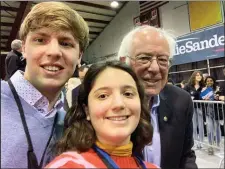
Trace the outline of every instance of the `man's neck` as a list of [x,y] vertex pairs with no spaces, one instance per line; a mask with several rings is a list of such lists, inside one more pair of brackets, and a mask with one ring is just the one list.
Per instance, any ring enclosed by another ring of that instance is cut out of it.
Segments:
[[52,108],[53,108],[55,104],[58,100],[60,96],[61,91],[60,89],[57,93],[57,91],[53,92],[49,93],[51,92],[46,93],[48,92],[43,92],[39,91],[48,99],[49,102],[48,111],[52,110]]
[[61,92],[63,87],[53,88],[55,89],[51,88],[41,87],[36,85],[30,81],[28,77],[26,75],[26,71],[24,74],[24,78],[36,88],[42,95],[46,97],[49,102],[48,111],[50,111],[52,109],[59,98]]

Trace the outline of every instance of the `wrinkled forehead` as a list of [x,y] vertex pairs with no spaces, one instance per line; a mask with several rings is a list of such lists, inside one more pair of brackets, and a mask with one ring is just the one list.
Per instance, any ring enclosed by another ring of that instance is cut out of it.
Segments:
[[131,46],[132,45],[131,51],[132,53],[136,51],[137,50],[141,50],[142,48],[146,48],[150,49],[154,47],[160,48],[160,50],[167,51],[169,52],[169,44],[165,36],[159,31],[152,28],[144,28],[146,29],[142,29],[134,33],[132,40]]
[[134,33],[133,38],[133,42],[134,44],[140,41],[141,40],[145,39],[145,40],[160,41],[158,40],[163,41],[167,42],[167,41],[164,35],[159,31],[152,28],[144,28],[146,29],[142,29]]

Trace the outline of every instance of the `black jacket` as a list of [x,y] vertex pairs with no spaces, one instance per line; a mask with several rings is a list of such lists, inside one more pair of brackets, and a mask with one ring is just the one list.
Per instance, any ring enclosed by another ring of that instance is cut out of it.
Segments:
[[[161,143],[161,168],[164,169],[192,168],[197,168],[195,152],[191,150],[194,144],[193,135],[193,126],[192,122],[193,110],[193,103],[191,98],[189,94],[185,91],[175,86],[170,85],[166,85],[160,93],[160,105],[158,109],[159,117],[159,127]],[[167,120],[164,118],[167,117]]]
[[184,89],[185,90],[193,97],[194,97],[193,100],[201,100],[200,96],[202,89],[202,87],[199,87],[196,91],[195,87],[188,84],[188,85],[185,86]]
[[25,69],[26,64],[26,60],[24,58],[22,61],[22,53],[19,52],[15,50],[13,50],[9,52],[6,57],[5,62],[5,69],[6,75],[5,80],[7,80],[18,70],[20,70],[24,71]]

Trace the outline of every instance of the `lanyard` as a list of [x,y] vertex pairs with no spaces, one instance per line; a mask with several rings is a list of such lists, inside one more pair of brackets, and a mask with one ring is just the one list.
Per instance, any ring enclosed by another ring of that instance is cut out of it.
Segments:
[[[119,169],[119,167],[112,159],[108,154],[109,153],[107,153],[95,145],[94,144],[93,148],[98,155],[102,160],[107,167],[108,168],[112,168]],[[146,169],[146,167],[143,161],[139,156],[135,156],[135,159],[139,165],[140,165],[142,169]]]
[[21,102],[17,93],[10,79],[9,78],[8,83],[13,94],[18,107],[22,122],[24,130],[26,135],[28,146],[27,156],[28,164],[28,169],[37,169],[42,168],[43,163],[45,154],[48,146],[50,142],[53,135],[53,134],[57,119],[57,114],[56,114],[53,125],[52,127],[50,136],[48,140],[45,148],[41,158],[40,165],[38,165],[38,162],[35,154],[33,148],[33,146],[29,132],[28,126],[27,125],[23,108]]

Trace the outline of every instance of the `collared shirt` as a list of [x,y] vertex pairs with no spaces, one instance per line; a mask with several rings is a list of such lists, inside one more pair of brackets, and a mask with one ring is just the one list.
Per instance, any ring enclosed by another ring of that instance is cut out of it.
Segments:
[[19,96],[23,98],[26,102],[38,110],[45,118],[49,118],[54,116],[58,110],[60,110],[63,106],[63,100],[64,99],[60,98],[58,100],[50,111],[48,111],[49,102],[47,98],[40,93],[31,83],[24,78],[24,72],[23,72],[19,70],[11,77],[11,80]]
[[160,100],[159,95],[158,95],[154,97],[152,107],[150,110],[151,119],[151,123],[153,127],[153,133],[152,144],[150,145],[145,146],[144,151],[143,149],[144,157],[145,161],[155,164],[160,167],[161,159],[161,145],[159,129],[158,121],[158,117],[157,108],[158,108],[160,104]]

